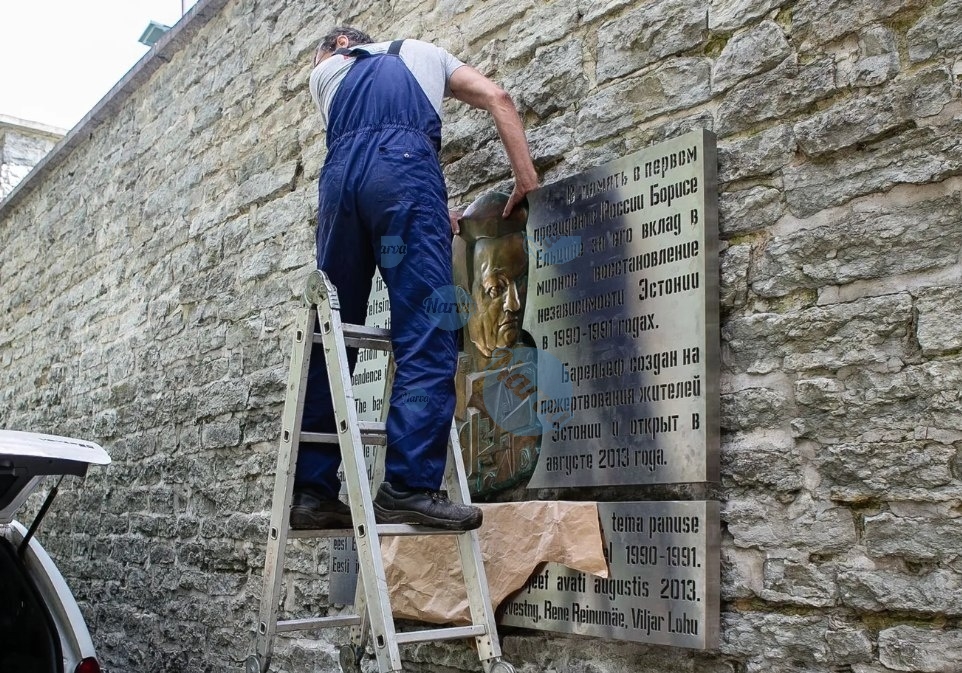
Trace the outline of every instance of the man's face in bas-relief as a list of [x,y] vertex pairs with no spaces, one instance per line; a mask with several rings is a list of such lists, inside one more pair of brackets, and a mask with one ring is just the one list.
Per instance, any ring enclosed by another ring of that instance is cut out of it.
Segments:
[[514,233],[496,238],[481,238],[476,241],[473,254],[474,277],[472,283],[472,296],[477,310],[469,316],[467,325],[470,339],[485,357],[490,357],[496,348],[514,346],[519,340],[526,299],[528,262],[523,233]]

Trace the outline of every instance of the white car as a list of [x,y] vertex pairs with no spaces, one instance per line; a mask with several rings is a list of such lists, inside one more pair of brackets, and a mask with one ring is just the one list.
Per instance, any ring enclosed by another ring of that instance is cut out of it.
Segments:
[[4,673],[104,673],[97,659],[89,633],[79,608],[61,573],[34,535],[57,490],[56,485],[52,488],[29,529],[14,519],[14,514],[45,477],[62,479],[64,475],[85,476],[89,464],[105,465],[110,462],[109,456],[100,445],[82,440],[34,433],[0,430],[0,670]]

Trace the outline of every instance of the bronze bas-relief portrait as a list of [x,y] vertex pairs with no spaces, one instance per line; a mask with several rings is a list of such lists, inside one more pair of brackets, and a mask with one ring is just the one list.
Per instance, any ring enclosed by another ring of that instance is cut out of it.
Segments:
[[469,339],[484,357],[491,357],[496,348],[509,348],[517,344],[521,335],[521,323],[525,307],[527,288],[527,255],[523,230],[495,238],[479,238],[474,242],[472,260],[473,273],[469,273],[470,290],[475,309],[469,316],[467,326]]
[[522,396],[506,393],[504,382],[509,377],[535,381],[537,368],[530,363],[504,365],[512,360],[504,349],[533,346],[533,341],[522,325],[528,289],[528,255],[526,243],[527,209],[518,206],[507,220],[501,217],[508,195],[493,192],[478,198],[465,212],[460,221],[460,235],[456,237],[453,246],[455,282],[470,293],[473,305],[463,332],[464,349],[459,360],[457,379],[458,404],[456,414],[471,493],[481,496],[516,485],[530,476],[537,458],[540,429],[528,397],[537,393],[533,386]]

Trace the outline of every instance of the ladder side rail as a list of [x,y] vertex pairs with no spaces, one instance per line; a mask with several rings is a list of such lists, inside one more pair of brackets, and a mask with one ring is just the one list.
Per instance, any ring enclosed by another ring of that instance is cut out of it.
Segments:
[[[324,281],[328,291],[327,299],[318,303],[320,329],[324,346],[342,456],[342,464],[347,485],[360,568],[360,579],[367,597],[379,597],[366,602],[364,608],[369,618],[375,651],[380,671],[401,671],[401,663],[378,534],[376,526],[371,493],[357,418],[340,314],[332,306],[337,304],[335,291],[325,276]],[[361,609],[356,609],[356,614],[362,614]]]
[[[387,446],[387,438],[385,433],[383,444],[377,451],[371,473],[370,486],[371,493],[375,492],[383,480],[385,472],[385,457]],[[384,399],[381,414],[381,423],[386,425],[387,420],[390,409],[390,398],[393,388],[395,368],[393,350],[389,354],[384,390]],[[369,625],[369,620],[363,618],[360,624],[351,628],[350,635],[350,643],[355,652],[362,652],[368,635]],[[366,615],[367,601],[362,582],[358,581],[356,586],[354,608],[357,615]],[[385,332],[389,334],[388,330],[381,330]]]
[[[489,670],[491,662],[500,660],[502,655],[498,637],[494,611],[492,605],[477,530],[473,530],[456,536],[465,588],[468,600],[472,623],[486,626],[486,633],[476,636],[479,657],[485,670]],[[447,490],[452,501],[467,504],[471,502],[456,424],[452,421],[449,443],[449,454],[445,472],[445,479]]]
[[296,311],[290,368],[282,420],[274,487],[267,549],[263,578],[263,585],[255,648],[263,670],[266,671],[271,657],[278,619],[279,601],[289,528],[289,514],[292,498],[294,473],[296,466],[309,367],[315,311],[311,306]]

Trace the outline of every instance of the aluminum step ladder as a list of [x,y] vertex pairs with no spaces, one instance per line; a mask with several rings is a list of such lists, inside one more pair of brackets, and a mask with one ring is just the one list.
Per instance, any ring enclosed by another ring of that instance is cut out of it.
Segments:
[[[412,525],[376,524],[364,455],[364,444],[386,444],[385,423],[358,422],[346,350],[347,346],[391,351],[390,330],[341,323],[337,291],[323,272],[315,271],[308,277],[304,307],[296,311],[294,339],[277,464],[260,607],[254,652],[246,661],[246,673],[268,673],[275,634],[350,626],[350,642],[340,647],[339,664],[344,673],[359,672],[366,643],[370,636],[380,673],[402,672],[399,645],[474,637],[484,673],[514,673],[514,667],[501,659],[501,651],[476,531],[457,532]],[[381,536],[456,535],[472,625],[397,632],[393,616],[380,545]],[[286,547],[289,538],[322,538],[354,536],[356,542],[360,575],[356,593],[354,614],[278,621],[278,614]],[[300,441],[339,443],[353,524],[352,530],[315,531],[289,530],[289,518],[298,448]],[[323,343],[337,426],[337,433],[309,433],[300,431],[312,344]],[[452,422],[444,483],[452,502],[471,504],[457,432]],[[314,325],[320,325],[320,333],[313,333]]]

